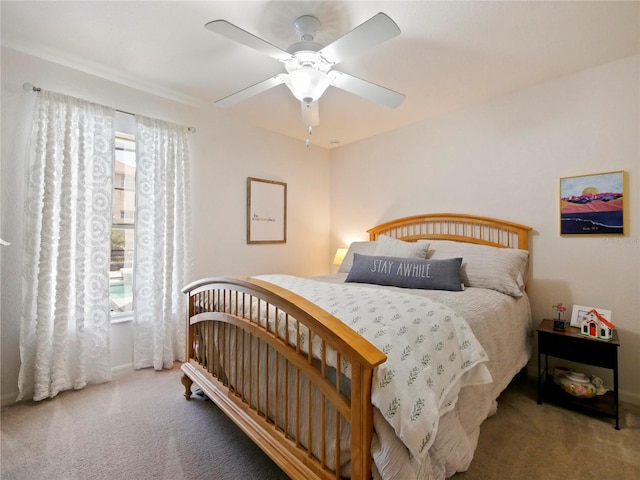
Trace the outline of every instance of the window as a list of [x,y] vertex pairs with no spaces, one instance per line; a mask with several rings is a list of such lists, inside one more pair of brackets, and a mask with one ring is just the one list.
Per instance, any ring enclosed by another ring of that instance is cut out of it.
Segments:
[[116,132],[115,142],[116,146],[114,168],[114,186],[112,212],[110,281],[110,296],[112,320],[125,319],[130,317],[133,307],[132,272],[134,249],[135,180],[136,165],[135,136]]

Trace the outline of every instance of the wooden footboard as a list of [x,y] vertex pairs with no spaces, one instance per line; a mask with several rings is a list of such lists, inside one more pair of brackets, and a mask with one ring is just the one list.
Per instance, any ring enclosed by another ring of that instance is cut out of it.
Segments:
[[371,384],[373,368],[386,360],[386,356],[370,343],[330,314],[291,292],[264,281],[248,278],[208,278],[192,283],[182,290],[189,295],[188,314],[187,362],[183,364],[185,396],[190,399],[192,382],[196,383],[221,409],[293,479],[336,479],[348,474],[352,479],[369,479],[371,475],[371,453],[372,425]]

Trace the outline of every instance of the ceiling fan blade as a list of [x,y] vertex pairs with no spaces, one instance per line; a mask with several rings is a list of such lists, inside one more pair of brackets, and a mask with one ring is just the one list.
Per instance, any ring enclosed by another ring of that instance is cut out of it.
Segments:
[[268,42],[230,23],[224,20],[217,20],[206,23],[204,27],[229,39],[249,47],[283,62],[292,58],[291,54]]
[[327,73],[334,86],[359,96],[389,107],[394,108],[398,107],[405,99],[405,95],[400,93],[358,78],[338,71],[333,70]]
[[331,64],[336,64],[351,56],[358,54],[368,49],[394,37],[400,34],[400,29],[394,21],[385,14],[381,12],[371,18],[347,33],[337,40],[320,50],[321,56]]
[[279,74],[269,78],[216,101],[214,105],[221,107],[229,107],[260,93],[283,83],[285,74]]
[[303,123],[307,128],[310,127],[316,126],[320,124],[319,113],[319,103],[317,100],[313,102],[307,103],[302,101],[301,104],[302,117]]

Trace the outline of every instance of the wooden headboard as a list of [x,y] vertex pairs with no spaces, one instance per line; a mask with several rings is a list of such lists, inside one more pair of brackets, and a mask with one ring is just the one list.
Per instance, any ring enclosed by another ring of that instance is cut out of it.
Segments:
[[406,217],[384,223],[368,230],[370,240],[375,241],[379,235],[383,234],[406,241],[414,241],[420,239],[438,239],[459,241],[499,247],[524,249],[528,251],[528,233],[531,227],[488,217],[483,217],[464,214],[441,213],[437,214],[429,214]]

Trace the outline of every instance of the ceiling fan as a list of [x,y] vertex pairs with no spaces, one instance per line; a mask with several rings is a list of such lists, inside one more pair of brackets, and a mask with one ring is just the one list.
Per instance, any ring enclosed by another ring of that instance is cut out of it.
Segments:
[[314,37],[320,28],[320,22],[315,16],[307,15],[295,19],[294,26],[301,39],[289,47],[286,51],[224,20],[211,21],[205,25],[207,29],[272,57],[283,63],[287,72],[278,74],[214,102],[217,106],[228,107],[284,83],[301,103],[303,122],[311,134],[312,127],[319,124],[319,111],[318,100],[329,86],[333,86],[378,103],[393,108],[399,106],[406,97],[400,93],[333,69],[333,66],[347,58],[360,53],[400,34],[400,29],[392,19],[383,13],[379,13],[327,46],[323,46],[313,41]]

